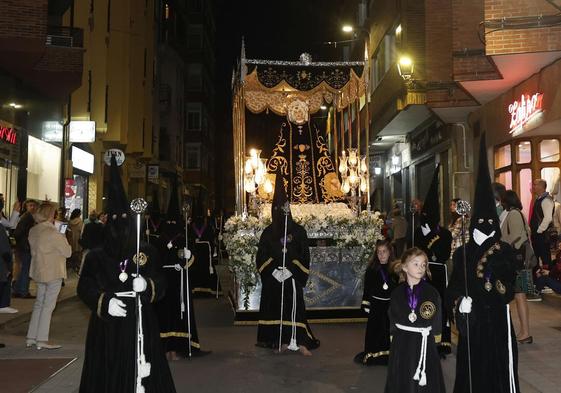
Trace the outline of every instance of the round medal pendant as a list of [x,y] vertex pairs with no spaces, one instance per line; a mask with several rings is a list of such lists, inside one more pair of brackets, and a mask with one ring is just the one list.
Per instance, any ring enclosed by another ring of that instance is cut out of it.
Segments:
[[489,292],[490,291],[492,290],[492,283],[491,285],[490,281],[486,281],[484,285],[485,290]]
[[124,283],[128,278],[128,274],[124,272],[121,272],[119,275],[119,280]]
[[417,315],[412,311],[408,316],[409,321],[412,323],[414,323],[417,319]]
[[388,287],[387,283],[384,283],[382,287],[384,290],[388,290],[389,287]]
[[170,241],[171,242],[167,243],[167,248],[171,250],[173,247],[173,243]]

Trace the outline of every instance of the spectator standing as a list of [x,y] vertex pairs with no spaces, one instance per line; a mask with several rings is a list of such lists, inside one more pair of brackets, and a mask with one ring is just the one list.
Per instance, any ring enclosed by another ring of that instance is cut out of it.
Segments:
[[29,275],[31,260],[31,254],[28,239],[30,229],[35,225],[34,213],[36,213],[38,205],[35,200],[25,200],[24,205],[25,213],[23,213],[14,231],[14,236],[16,240],[16,257],[21,266],[19,275],[14,285],[13,296],[23,298],[34,298],[29,292]]
[[30,229],[28,237],[32,259],[30,275],[37,285],[37,297],[34,304],[28,331],[26,344],[29,348],[34,345],[39,349],[59,349],[60,345],[48,343],[51,318],[62,284],[62,280],[66,278],[66,258],[70,257],[72,250],[66,238],[54,225],[54,221],[56,210],[55,205],[49,202],[43,202],[39,207],[35,215],[37,223],[34,227]]
[[401,214],[401,210],[398,206],[392,210],[392,221],[393,237],[392,242],[396,257],[400,258],[404,250],[406,245],[406,241],[407,231],[408,224],[406,220]]
[[536,198],[534,202],[530,218],[531,240],[535,253],[542,265],[551,265],[551,245],[548,230],[553,224],[554,201],[546,190],[547,186],[547,182],[542,179],[537,179],[533,181],[533,192]]
[[5,202],[4,195],[0,192],[0,222],[6,229],[11,230],[15,228],[19,220],[20,215],[21,205],[19,201],[16,201],[13,205],[9,220],[4,213]]
[[66,234],[68,241],[71,246],[72,250],[72,254],[69,261],[69,267],[78,273],[82,258],[82,247],[80,244],[80,237],[81,237],[84,225],[83,221],[81,217],[81,209],[74,209],[71,213],[69,221],[69,225]]
[[5,228],[0,224],[0,313],[18,313],[17,309],[10,307],[11,301],[11,285],[13,270],[13,264],[11,248]]
[[[509,190],[504,193],[502,204],[507,213],[505,218],[501,223],[501,240],[512,246],[516,254],[525,256],[526,252],[517,253],[528,239],[529,230],[521,211],[522,207],[521,201],[514,191]],[[520,329],[518,336],[518,343],[533,343],[532,337],[529,333],[529,308],[527,302],[526,290],[522,287],[521,276],[522,271],[525,267],[525,260],[518,260],[515,268],[518,276],[514,286],[514,299],[520,324]]]

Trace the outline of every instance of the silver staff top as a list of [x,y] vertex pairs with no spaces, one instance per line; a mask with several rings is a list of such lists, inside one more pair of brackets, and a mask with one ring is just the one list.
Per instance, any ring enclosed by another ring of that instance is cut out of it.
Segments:
[[143,213],[146,209],[148,207],[148,203],[142,198],[136,198],[131,201],[130,206],[131,209],[134,213],[139,214]]
[[187,203],[183,205],[182,209],[183,213],[188,213],[190,212],[191,206],[189,203]]
[[459,200],[456,204],[456,211],[459,215],[463,216],[468,215],[471,210],[471,206],[468,201],[463,200]]

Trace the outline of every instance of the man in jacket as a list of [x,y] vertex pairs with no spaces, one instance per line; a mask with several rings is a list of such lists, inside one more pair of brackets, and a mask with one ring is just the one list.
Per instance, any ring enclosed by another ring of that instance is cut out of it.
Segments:
[[542,179],[537,179],[533,181],[533,192],[535,195],[535,199],[530,217],[530,223],[532,243],[535,253],[543,265],[551,266],[551,240],[549,235],[550,231],[550,226],[553,226],[554,201],[546,190],[547,186],[547,182]]
[[31,254],[28,239],[30,229],[35,225],[35,220],[33,215],[37,212],[38,205],[35,200],[28,200],[24,202],[24,207],[26,211],[21,217],[14,231],[14,236],[16,240],[16,256],[21,266],[20,274],[14,285],[13,296],[23,298],[34,298],[29,292],[29,273],[31,261]]

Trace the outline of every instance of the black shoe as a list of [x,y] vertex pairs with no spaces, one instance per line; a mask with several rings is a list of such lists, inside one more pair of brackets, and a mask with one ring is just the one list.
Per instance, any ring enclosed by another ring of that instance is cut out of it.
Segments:
[[314,350],[320,347],[320,340],[316,339],[314,339],[306,346],[308,350]]

